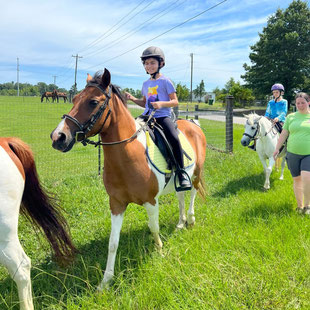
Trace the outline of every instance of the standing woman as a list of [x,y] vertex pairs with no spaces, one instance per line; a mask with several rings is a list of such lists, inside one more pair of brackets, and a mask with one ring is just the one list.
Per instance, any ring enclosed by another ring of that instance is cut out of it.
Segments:
[[288,139],[287,146],[287,156],[286,156],[288,167],[293,178],[293,184],[294,192],[297,202],[297,210],[299,213],[310,214],[310,107],[309,109],[310,98],[308,94],[301,92],[295,96],[296,102],[297,112],[288,115],[284,125],[283,130],[280,136],[273,156],[276,158],[283,143]]

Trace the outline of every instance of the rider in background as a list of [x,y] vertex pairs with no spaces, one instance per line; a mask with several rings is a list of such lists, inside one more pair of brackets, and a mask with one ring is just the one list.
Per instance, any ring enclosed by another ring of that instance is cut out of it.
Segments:
[[[285,120],[288,108],[288,105],[287,100],[283,99],[284,90],[284,86],[279,83],[275,83],[271,88],[273,99],[268,102],[267,108],[264,116],[273,122],[273,123],[275,127],[279,132],[280,134],[282,131],[282,127]],[[256,150],[255,145],[255,141],[254,144],[248,147],[254,150]]]
[[191,190],[191,183],[184,169],[183,151],[179,139],[175,124],[171,118],[171,108],[178,105],[178,100],[175,89],[170,79],[159,72],[161,68],[165,66],[165,57],[163,51],[157,47],[151,46],[143,51],[142,56],[140,57],[147,74],[151,77],[143,83],[142,90],[143,99],[138,99],[128,92],[125,93],[127,99],[132,101],[140,106],[145,108],[143,115],[147,116],[151,114],[152,111],[157,110],[153,116],[158,124],[162,126],[166,137],[172,147],[173,153],[177,163],[176,174],[178,175],[179,183],[181,190]]

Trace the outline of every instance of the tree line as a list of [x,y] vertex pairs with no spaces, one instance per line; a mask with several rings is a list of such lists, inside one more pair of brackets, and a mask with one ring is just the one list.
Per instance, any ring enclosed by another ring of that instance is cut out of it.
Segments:
[[[58,91],[67,93],[68,91],[64,88],[60,88],[58,87],[54,84],[47,84],[43,82],[40,82],[35,85],[33,85],[29,83],[19,83],[19,94],[22,96],[41,96],[45,91],[51,92],[56,89]],[[0,85],[0,95],[7,96],[17,96],[18,88],[18,84],[12,81],[13,82],[9,82],[1,84]]]

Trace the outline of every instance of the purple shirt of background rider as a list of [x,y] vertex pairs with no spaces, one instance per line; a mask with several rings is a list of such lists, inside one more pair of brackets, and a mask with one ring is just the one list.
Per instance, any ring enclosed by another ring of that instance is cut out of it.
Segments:
[[[169,94],[176,92],[175,88],[169,78],[166,77],[162,75],[156,80],[149,79],[143,83],[142,90],[142,94],[146,99],[145,109],[142,115],[149,115],[154,109],[150,102],[161,101],[170,101]],[[154,115],[155,118],[164,117],[171,117],[171,107],[164,107],[157,110]]]

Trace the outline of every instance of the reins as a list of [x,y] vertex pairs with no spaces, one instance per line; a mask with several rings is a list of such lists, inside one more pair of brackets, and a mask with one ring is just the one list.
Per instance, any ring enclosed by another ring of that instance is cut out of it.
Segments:
[[[254,141],[259,139],[260,137],[259,138],[260,129],[260,125],[258,121],[257,124],[257,128],[255,132],[252,136],[246,133],[243,133],[243,135],[248,137],[252,140],[254,140]],[[265,137],[272,131],[275,126],[276,125],[272,123],[271,128],[262,136]],[[274,134],[277,134],[273,132],[271,132]],[[269,118],[268,120],[270,121]]]

